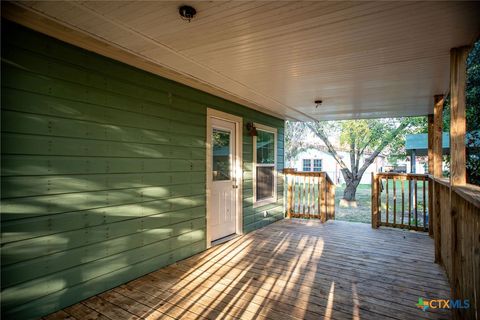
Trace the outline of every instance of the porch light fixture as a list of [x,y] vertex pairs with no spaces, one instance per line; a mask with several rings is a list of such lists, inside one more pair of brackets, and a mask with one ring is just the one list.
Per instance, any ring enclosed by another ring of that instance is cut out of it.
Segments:
[[248,131],[249,135],[253,137],[258,135],[256,128],[253,123],[254,122],[248,122],[246,125],[246,127]]
[[316,100],[314,101],[315,105],[315,108],[317,108],[324,102],[321,100]]
[[196,9],[192,7],[187,5],[184,5],[179,7],[179,13],[182,19],[185,20],[189,22],[195,17],[196,13]]

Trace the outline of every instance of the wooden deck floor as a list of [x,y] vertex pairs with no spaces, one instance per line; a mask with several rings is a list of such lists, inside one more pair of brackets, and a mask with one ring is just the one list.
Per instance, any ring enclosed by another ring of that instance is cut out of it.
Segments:
[[448,299],[450,295],[449,288],[443,269],[434,263],[433,241],[426,234],[383,228],[374,231],[369,225],[335,221],[330,221],[323,225],[316,221],[284,220],[244,236],[214,247],[203,253],[162,269],[55,313],[45,319],[174,319],[212,319],[221,318],[254,319],[260,318],[277,319],[446,319],[451,317],[448,311],[430,309],[425,312],[415,306],[419,298],[429,299],[433,298]]

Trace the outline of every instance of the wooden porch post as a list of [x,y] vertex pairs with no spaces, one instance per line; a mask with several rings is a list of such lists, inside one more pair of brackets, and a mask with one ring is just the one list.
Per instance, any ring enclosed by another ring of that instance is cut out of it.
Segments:
[[[433,138],[434,118],[433,114],[429,114],[428,117],[428,171],[429,175],[433,175],[433,166],[434,168],[433,159]],[[428,210],[429,222],[428,227],[430,236],[433,237],[434,233],[433,227],[434,225],[433,220],[434,222],[433,205],[433,183],[431,179],[428,179]]]
[[431,176],[433,173],[434,164],[433,161],[433,141],[434,119],[434,115],[429,113],[428,118],[428,172]]
[[469,51],[469,47],[462,47],[451,49],[450,70],[450,96],[451,104],[450,143],[451,164],[450,165],[450,182],[452,186],[466,185],[466,163],[465,140],[466,123],[465,118],[465,96],[466,74],[466,61]]
[[[461,286],[466,284],[462,282],[463,272],[463,265],[465,264],[464,253],[459,244],[460,238],[465,236],[462,231],[462,223],[460,223],[460,213],[462,208],[462,204],[458,197],[452,197],[452,193],[455,187],[465,185],[466,183],[466,162],[465,139],[466,123],[465,100],[466,78],[466,61],[470,47],[465,47],[453,48],[450,52],[450,95],[451,105],[450,140],[450,153],[451,157],[450,170],[450,202],[451,224],[451,257],[452,275],[450,279],[453,299],[459,299],[464,298],[464,294]],[[453,309],[454,319],[462,319],[462,311],[458,309]],[[464,272],[468,272],[468,268]]]
[[441,178],[443,173],[442,169],[443,151],[442,146],[443,124],[443,119],[442,117],[444,105],[444,95],[435,95],[434,97],[433,134],[433,143],[432,147],[433,157],[433,170],[432,172],[434,177]]
[[[433,169],[431,174],[436,178],[442,178],[442,165],[443,151],[442,146],[443,124],[443,118],[442,118],[444,102],[444,95],[434,95],[434,102],[433,126],[432,133],[433,131],[432,151],[432,163]],[[441,263],[441,221],[440,200],[438,196],[440,185],[430,180],[433,184],[432,191],[432,204],[434,229],[435,251],[435,263]]]
[[378,222],[378,215],[379,211],[378,204],[378,195],[379,191],[378,186],[378,179],[377,175],[373,172],[371,174],[371,220],[372,228],[376,229],[377,228],[379,227]]

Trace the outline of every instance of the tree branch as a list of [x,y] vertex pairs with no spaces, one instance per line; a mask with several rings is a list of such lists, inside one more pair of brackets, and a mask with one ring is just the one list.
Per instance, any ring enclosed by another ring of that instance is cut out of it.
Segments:
[[355,176],[356,174],[356,170],[357,168],[355,166],[356,161],[355,156],[355,143],[353,139],[351,139],[349,154],[350,158],[350,166],[352,174],[352,176]]
[[314,127],[311,123],[306,123],[307,127],[325,143],[329,152],[334,158],[340,166],[345,175],[350,178],[353,176],[351,172],[343,161],[338,154],[333,146],[330,142],[325,134],[322,129]]
[[358,171],[360,160],[360,158],[362,154],[360,150],[357,150],[356,159],[355,166],[356,172],[358,175]]
[[404,129],[411,124],[407,121],[404,121],[389,135],[382,140],[380,144],[371,155],[367,158],[366,158],[364,163],[360,169],[359,172],[359,176],[362,176],[366,169],[372,164],[375,159],[390,142]]
[[373,135],[366,144],[361,148],[360,153],[360,154],[364,154],[364,153],[366,149],[374,139]]

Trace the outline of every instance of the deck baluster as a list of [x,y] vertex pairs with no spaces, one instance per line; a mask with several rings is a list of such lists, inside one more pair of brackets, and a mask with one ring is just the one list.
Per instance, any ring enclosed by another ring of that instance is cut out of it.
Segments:
[[427,231],[426,218],[426,201],[425,186],[426,182],[424,177],[423,179],[423,212],[423,227],[425,231]]
[[417,202],[417,188],[418,180],[414,180],[414,198],[413,202],[415,218],[415,227],[418,227],[418,222],[417,207],[418,209]]
[[401,226],[402,228],[405,224],[404,219],[404,208],[405,210],[404,201],[405,199],[404,194],[404,181],[402,178],[401,183],[401,188],[402,206],[401,222]]
[[385,180],[386,182],[386,222],[388,226],[389,220],[389,182],[388,175]]
[[393,181],[393,225],[395,228],[396,224],[396,180],[394,176]]
[[408,179],[408,213],[408,225],[410,228],[411,224],[411,213],[412,199],[411,185],[411,181],[412,180]]

